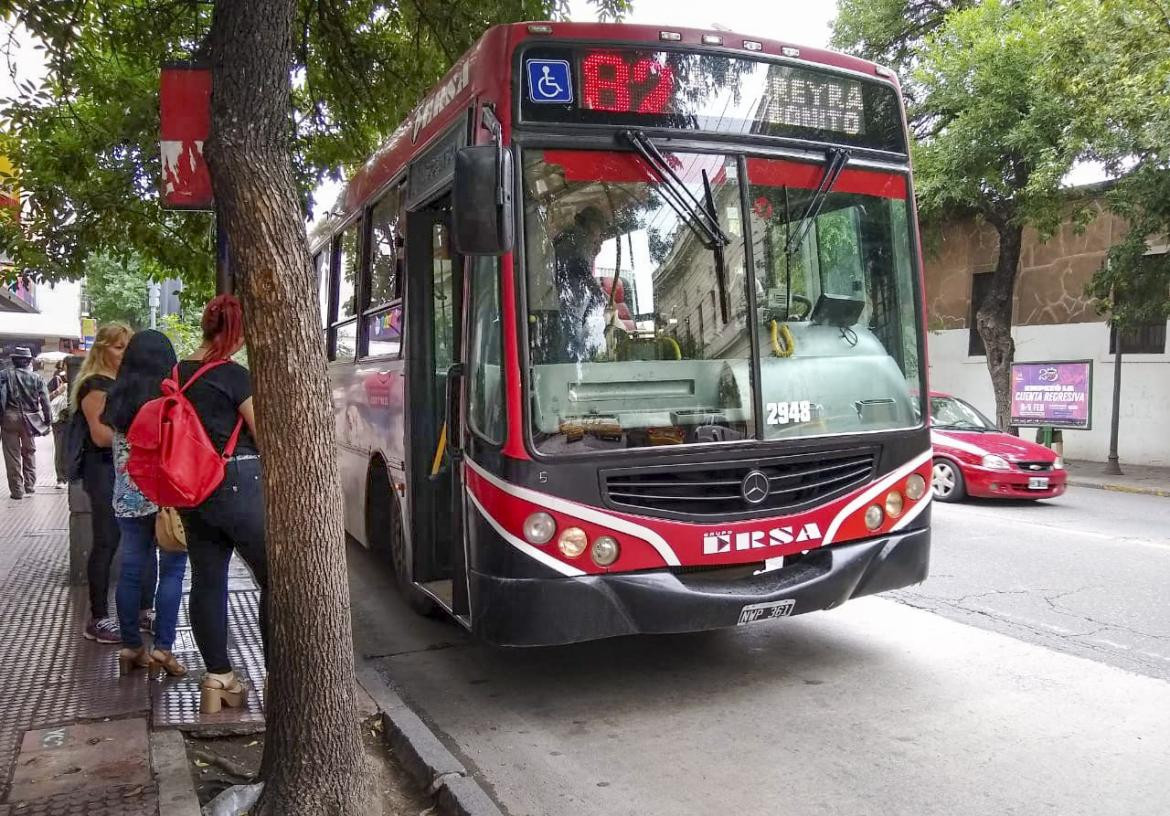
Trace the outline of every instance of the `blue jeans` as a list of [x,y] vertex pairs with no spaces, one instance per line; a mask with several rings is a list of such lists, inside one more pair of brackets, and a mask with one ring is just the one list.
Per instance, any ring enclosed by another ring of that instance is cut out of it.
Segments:
[[176,625],[187,561],[187,554],[157,551],[155,537],[155,514],[141,517],[117,518],[121,541],[122,557],[121,571],[116,593],[116,599],[122,642],[126,647],[139,648],[143,643],[139,627],[139,607],[144,588],[142,582],[152,580],[152,565],[158,552],[158,585],[155,600],[156,613],[154,643],[156,649],[172,650],[176,634]]

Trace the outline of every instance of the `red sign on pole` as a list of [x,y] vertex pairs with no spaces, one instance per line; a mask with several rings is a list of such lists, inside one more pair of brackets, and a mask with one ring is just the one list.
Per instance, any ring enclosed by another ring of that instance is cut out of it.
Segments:
[[169,65],[162,68],[160,82],[160,118],[162,165],[162,207],[172,209],[213,210],[213,197],[210,177],[203,155],[203,146],[210,133],[210,109],[211,73],[209,68],[180,65]]

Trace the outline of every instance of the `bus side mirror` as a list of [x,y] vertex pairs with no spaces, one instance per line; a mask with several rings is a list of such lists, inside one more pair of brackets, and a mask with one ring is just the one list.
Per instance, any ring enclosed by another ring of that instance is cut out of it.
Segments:
[[506,149],[493,144],[487,144],[460,148],[456,154],[453,197],[453,246],[456,251],[464,255],[498,256],[511,250],[514,243],[512,154]]

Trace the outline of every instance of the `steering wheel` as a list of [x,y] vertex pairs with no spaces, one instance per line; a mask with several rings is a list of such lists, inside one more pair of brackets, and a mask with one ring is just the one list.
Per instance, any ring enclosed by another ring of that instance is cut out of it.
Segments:
[[813,304],[812,300],[802,295],[794,293],[790,293],[789,298],[796,304],[802,307],[802,311],[794,315],[789,315],[789,319],[802,320],[808,319],[813,308]]

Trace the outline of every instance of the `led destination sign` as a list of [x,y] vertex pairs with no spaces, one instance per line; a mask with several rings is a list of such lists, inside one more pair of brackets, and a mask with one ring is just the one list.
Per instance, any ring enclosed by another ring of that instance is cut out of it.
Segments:
[[[809,72],[798,72],[807,76],[793,76],[781,74],[785,69],[769,71],[766,101],[762,115],[763,121],[773,124],[858,135],[864,134],[864,103],[861,82],[838,77],[808,76]],[[791,68],[788,73],[796,73]]]
[[906,150],[896,89],[887,83],[806,67],[705,53],[619,49],[577,49],[542,47],[523,52],[525,86],[521,104],[521,119],[528,122],[663,127],[824,141],[901,153]]

